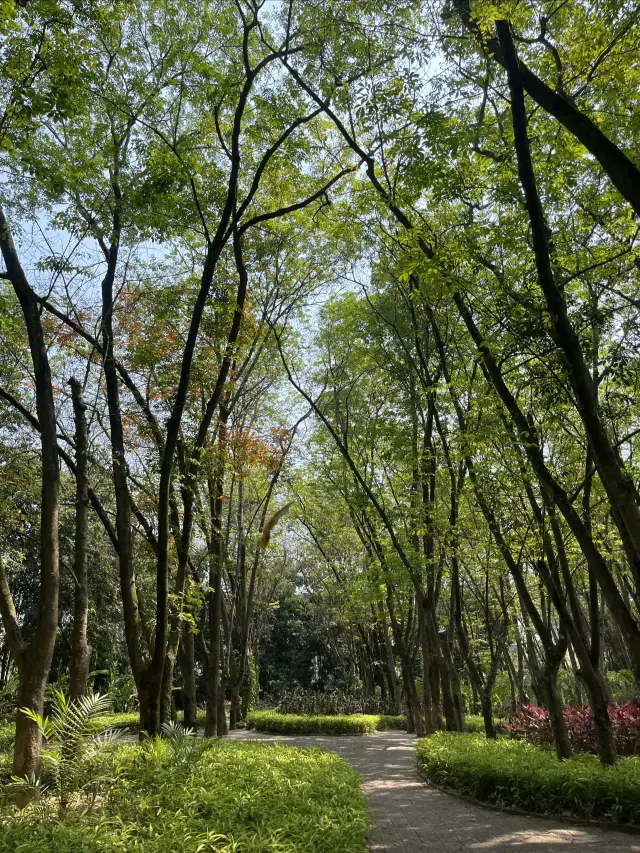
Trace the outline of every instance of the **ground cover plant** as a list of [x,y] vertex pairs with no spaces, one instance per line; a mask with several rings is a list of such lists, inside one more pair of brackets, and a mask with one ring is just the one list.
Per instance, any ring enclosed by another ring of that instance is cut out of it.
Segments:
[[[640,751],[640,702],[620,702],[609,706],[608,711],[612,726],[617,752],[621,755],[637,755]],[[529,703],[510,717],[506,726],[506,731],[509,736],[515,738],[523,738],[540,745],[549,745],[553,743],[553,738],[548,710]],[[569,739],[573,749],[579,752],[597,753],[597,739],[592,710],[589,706],[575,705],[564,709],[563,715]]]
[[605,819],[622,823],[640,824],[640,757],[621,758],[614,768],[603,767],[594,755],[576,755],[562,762],[558,761],[553,751],[527,742],[501,737],[495,740],[489,740],[478,734],[439,732],[418,742],[417,749],[418,766],[428,780],[479,800],[502,806],[509,806],[540,813],[569,815],[589,819]]
[[143,744],[133,743],[105,749],[95,760],[90,775],[110,780],[91,809],[84,798],[62,815],[38,803],[20,812],[5,802],[0,815],[0,853],[41,853],[46,850],[52,853],[115,853],[140,849],[147,853],[238,853],[365,853],[369,816],[358,774],[337,756],[315,749],[300,749],[274,744],[220,742],[190,738],[184,734]]
[[406,728],[406,718],[402,716],[353,714],[349,715],[308,715],[282,714],[275,711],[254,711],[247,714],[247,727],[258,731],[282,734],[300,735],[309,734],[371,734],[375,731]]

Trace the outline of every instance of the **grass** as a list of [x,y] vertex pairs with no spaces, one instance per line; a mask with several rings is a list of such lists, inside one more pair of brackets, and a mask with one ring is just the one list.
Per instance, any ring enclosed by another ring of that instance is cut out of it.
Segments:
[[258,731],[282,734],[326,734],[330,735],[341,734],[370,734],[376,731],[387,729],[404,729],[406,725],[405,717],[382,715],[305,715],[281,714],[274,711],[255,711],[247,714],[247,727]]
[[593,755],[577,755],[566,761],[559,762],[553,752],[526,742],[499,738],[492,742],[478,734],[440,732],[418,742],[417,757],[419,766],[429,780],[479,800],[539,813],[568,815],[579,818],[612,820],[621,823],[640,823],[640,757],[622,758],[614,768],[604,768]]
[[76,807],[60,817],[55,812],[32,806],[21,814],[6,805],[0,813],[0,853],[87,853],[124,853],[131,850],[153,853],[365,853],[370,819],[358,774],[337,756],[314,749],[305,750],[274,744],[195,741],[184,752],[168,742],[158,740],[150,745],[130,744],[106,750],[94,772],[111,778],[99,808]]

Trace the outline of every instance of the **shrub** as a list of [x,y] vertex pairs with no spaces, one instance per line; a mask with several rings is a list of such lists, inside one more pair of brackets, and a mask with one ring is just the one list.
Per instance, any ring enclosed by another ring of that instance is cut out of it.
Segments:
[[[54,790],[61,810],[66,809],[72,796],[87,779],[87,760],[108,743],[112,743],[122,734],[115,729],[106,729],[94,734],[95,722],[110,706],[109,695],[89,694],[72,701],[60,690],[54,690],[51,715],[45,718],[27,707],[19,710],[37,724],[46,743],[46,748],[42,750],[43,764],[51,770],[52,783],[48,788]],[[42,788],[42,780],[28,779],[14,779],[13,787],[36,787],[38,793]],[[89,779],[95,796],[95,779]]]
[[440,732],[419,741],[417,748],[418,765],[429,780],[480,800],[541,813],[567,814],[581,818],[608,819],[623,823],[640,823],[640,757],[622,758],[614,768],[604,768],[593,755],[577,755],[566,761],[558,761],[553,752],[527,742],[505,738],[490,741],[480,735]]
[[371,734],[377,730],[406,728],[406,719],[402,717],[385,715],[331,715],[327,716],[283,714],[273,711],[256,711],[247,714],[247,727],[258,731],[282,734],[300,735],[307,734]]
[[131,742],[104,757],[102,771],[115,779],[98,812],[85,809],[69,809],[63,817],[31,807],[20,813],[7,807],[0,815],[0,853],[43,853],[87,853],[117,853],[135,849],[148,853],[193,853],[203,851],[226,853],[365,853],[369,816],[358,774],[337,756],[314,749],[298,749],[276,744],[200,741],[184,760],[175,761],[175,743],[158,739],[146,745]]
[[485,730],[484,719],[481,715],[467,715],[465,719],[467,731],[473,733],[484,733]]
[[407,721],[406,716],[398,715],[380,714],[375,728],[379,731],[388,730],[402,730],[406,731]]
[[135,712],[124,713],[101,714],[92,720],[92,732],[99,733],[107,729],[130,729],[137,732],[139,724],[139,713]]
[[[620,755],[632,755],[640,753],[640,703],[625,702],[612,705],[609,708],[617,749]],[[539,745],[550,745],[553,741],[548,713],[546,709],[530,704],[509,718],[506,730],[510,737],[524,739]],[[589,706],[578,705],[567,708],[563,713],[570,741],[575,751],[597,753],[597,742],[592,710]]]
[[363,714],[369,715],[376,714],[394,716],[398,714],[398,709],[395,704],[387,700],[382,700],[377,696],[365,698],[361,696],[339,691],[319,692],[297,690],[282,694],[277,707],[278,713],[287,714],[329,716]]
[[4,753],[10,751],[13,746],[15,735],[15,719],[10,719],[12,720],[0,723],[0,753]]

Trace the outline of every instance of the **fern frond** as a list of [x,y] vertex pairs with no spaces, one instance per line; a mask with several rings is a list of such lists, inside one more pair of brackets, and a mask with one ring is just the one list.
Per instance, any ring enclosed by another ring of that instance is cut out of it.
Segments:
[[38,727],[42,735],[47,742],[55,738],[55,732],[53,726],[48,718],[44,718],[39,714],[31,709],[23,707],[19,709],[19,711],[34,722]]
[[167,739],[173,741],[177,741],[196,736],[194,729],[185,727],[179,722],[170,721],[170,722],[162,724],[162,732]]
[[111,727],[96,735],[91,738],[88,743],[88,751],[92,754],[105,746],[126,741],[130,735],[130,731],[127,727],[126,729]]

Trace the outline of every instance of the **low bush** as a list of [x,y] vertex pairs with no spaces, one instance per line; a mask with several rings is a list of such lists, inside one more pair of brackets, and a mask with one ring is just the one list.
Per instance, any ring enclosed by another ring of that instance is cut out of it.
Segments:
[[401,730],[406,731],[407,721],[406,717],[401,715],[394,715],[382,714],[378,716],[376,727],[377,731],[392,730]]
[[131,849],[152,853],[304,853],[365,853],[369,816],[358,774],[337,756],[314,749],[300,749],[274,744],[189,740],[183,750],[180,740],[158,740],[146,745],[131,743],[106,752],[93,772],[111,778],[111,784],[94,808],[71,808],[62,816],[41,806],[32,806],[20,813],[6,805],[0,813],[0,853],[87,853],[122,853]]
[[101,714],[92,721],[92,732],[98,733],[106,729],[130,729],[137,732],[139,721],[139,712],[130,712],[128,713],[119,713]]
[[502,738],[492,741],[480,735],[440,732],[419,741],[417,748],[418,765],[428,779],[437,784],[454,789],[471,797],[499,805],[515,807],[538,813],[565,814],[581,818],[612,820],[621,823],[640,823],[640,757],[622,758],[614,768],[604,768],[595,755],[577,755],[566,761],[558,761],[553,752],[525,741]]
[[[640,703],[625,702],[611,705],[609,709],[617,750],[620,755],[634,755],[640,753]],[[551,745],[553,740],[548,713],[546,709],[529,704],[509,718],[506,731],[510,737],[524,739],[539,745]],[[597,753],[597,742],[592,710],[589,706],[577,705],[568,708],[563,712],[571,745],[577,752]]]
[[483,716],[479,715],[474,715],[468,714],[465,718],[466,727],[468,732],[477,733],[484,733],[485,729]]
[[389,729],[405,729],[407,720],[403,717],[386,715],[365,715],[361,714],[347,715],[327,715],[329,716],[283,714],[273,711],[255,711],[247,714],[247,727],[257,731],[281,734],[301,735],[308,734],[370,734],[378,730]]
[[[470,714],[465,716],[466,731],[473,733],[485,732],[484,718],[480,715],[476,715]],[[503,720],[494,718],[493,722],[495,730],[498,732],[504,732],[505,725]],[[446,730],[446,721],[443,716],[441,723],[442,730]]]
[[342,716],[360,714],[394,716],[398,715],[398,708],[392,701],[375,696],[364,698],[360,695],[337,691],[320,692],[296,690],[285,693],[280,696],[277,708],[278,712],[284,714],[323,716]]
[[0,754],[10,751],[13,747],[15,735],[15,721],[13,719],[1,722],[0,724]]

